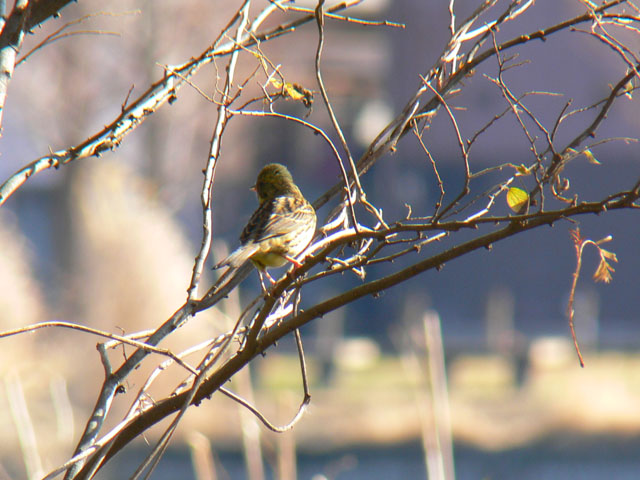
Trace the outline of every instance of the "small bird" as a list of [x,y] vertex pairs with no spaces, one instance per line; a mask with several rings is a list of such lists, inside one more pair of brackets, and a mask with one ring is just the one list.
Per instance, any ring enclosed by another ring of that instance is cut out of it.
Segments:
[[223,266],[240,267],[248,258],[257,267],[262,281],[263,272],[274,283],[265,268],[282,266],[288,261],[299,267],[300,263],[294,259],[309,245],[315,232],[317,219],[315,211],[296,186],[290,173],[286,167],[276,162],[265,166],[260,172],[254,187],[259,201],[259,206],[249,220],[240,237],[241,246],[213,268],[219,268]]

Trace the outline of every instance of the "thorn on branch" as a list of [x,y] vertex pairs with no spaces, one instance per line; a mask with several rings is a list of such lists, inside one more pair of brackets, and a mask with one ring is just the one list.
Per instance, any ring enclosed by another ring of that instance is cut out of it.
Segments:
[[126,107],[128,103],[130,96],[133,91],[134,87],[135,89],[135,84],[132,84],[128,91],[124,101],[121,106],[121,113],[124,114],[126,110]]

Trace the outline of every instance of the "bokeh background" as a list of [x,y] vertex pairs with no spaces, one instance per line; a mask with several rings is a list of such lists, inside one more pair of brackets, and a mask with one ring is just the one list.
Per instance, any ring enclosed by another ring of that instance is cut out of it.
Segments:
[[[297,451],[298,478],[423,478],[422,424],[433,424],[421,327],[425,314],[440,317],[446,360],[457,478],[637,478],[640,423],[640,329],[638,288],[640,221],[630,212],[579,219],[583,234],[595,240],[613,234],[609,247],[620,258],[611,285],[594,285],[589,278],[597,263],[596,252],[587,252],[577,297],[577,329],[588,367],[580,369],[570,341],[565,312],[575,259],[568,222],[506,240],[489,251],[476,252],[369,300],[362,300],[305,328],[313,395],[311,410],[294,432],[276,436],[262,431],[267,476],[281,451]],[[183,303],[201,236],[200,190],[217,108],[192,88],[184,87],[173,105],[162,108],[112,152],[37,175],[7,201],[0,212],[0,329],[6,330],[42,321],[65,320],[119,333],[155,328]],[[24,52],[65,23],[96,12],[80,27],[104,33],[69,36],[39,50],[18,67],[9,90],[0,145],[0,180],[39,156],[80,143],[114,118],[130,92],[134,99],[162,74],[162,65],[180,64],[210,45],[237,7],[234,1],[88,0],[64,8],[62,16],[37,29],[25,42]],[[355,15],[404,23],[407,28],[375,27],[328,21],[322,72],[332,101],[355,157],[406,102],[448,41],[447,2],[370,0],[351,11]],[[69,456],[104,377],[93,337],[69,330],[52,329],[0,340],[0,478],[26,478],[18,419],[27,414],[37,446],[31,469],[49,470]],[[324,142],[303,127],[274,118],[235,118],[225,132],[214,192],[214,237],[218,246],[232,245],[257,202],[249,188],[262,164],[275,161],[287,164],[310,201],[334,184],[340,171]],[[545,122],[552,122],[568,99],[585,106],[605,97],[627,67],[601,43],[583,33],[564,32],[518,50],[522,66],[508,70],[507,81],[521,93],[534,90],[563,94],[531,96],[528,104]],[[195,475],[188,456],[209,443],[221,478],[244,478],[241,449],[249,428],[231,401],[215,398],[188,415],[158,478]],[[383,159],[363,180],[370,201],[382,207],[388,219],[403,216],[409,203],[415,215],[430,215],[440,194],[430,163],[415,139],[406,137],[393,155]],[[638,145],[619,141],[593,148],[601,166],[584,163],[569,166],[573,192],[590,201],[631,186],[640,176]],[[292,342],[285,342],[252,367],[255,403],[283,424],[296,408],[301,388]],[[316,26],[310,23],[294,34],[263,44],[263,53],[281,67],[286,79],[315,90]],[[469,136],[506,107],[497,88],[484,75],[496,75],[496,65],[487,64],[466,81],[464,91],[453,103],[464,135]],[[472,167],[476,170],[503,162],[531,163],[528,142],[512,118],[498,121],[473,148]],[[449,199],[461,189],[460,152],[448,117],[439,114],[424,137],[442,176]],[[519,19],[497,33],[498,42],[582,14],[585,8],[576,0],[541,0]],[[639,137],[638,99],[619,101],[597,137]],[[178,349],[220,333],[224,311],[199,315],[167,346]],[[567,123],[558,136],[561,145],[588,124],[588,115]],[[195,84],[213,94],[216,71],[211,65],[196,76]],[[330,130],[318,95],[310,119]],[[112,479],[138,459],[135,451],[111,468]],[[259,290],[256,277],[243,283],[239,298],[249,298]],[[241,55],[238,79],[257,66],[249,54]],[[477,5],[471,0],[456,3],[458,19],[466,18]],[[280,105],[283,112],[305,116],[306,107],[291,101]],[[472,185],[477,193],[493,185],[498,177],[489,176]],[[360,282],[354,275],[331,286],[337,291]],[[147,370],[130,379],[135,391]],[[639,38],[628,34],[636,52]],[[372,269],[370,276],[392,270]],[[331,291],[313,293],[323,299]],[[114,409],[126,409],[124,399]]]

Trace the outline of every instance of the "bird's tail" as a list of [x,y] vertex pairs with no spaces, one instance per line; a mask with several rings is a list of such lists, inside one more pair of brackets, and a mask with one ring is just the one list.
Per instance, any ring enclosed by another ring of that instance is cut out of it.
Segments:
[[235,268],[239,267],[243,264],[253,255],[258,251],[258,247],[251,242],[240,247],[234,251],[228,256],[213,267],[213,269],[221,268],[225,266],[229,266]]

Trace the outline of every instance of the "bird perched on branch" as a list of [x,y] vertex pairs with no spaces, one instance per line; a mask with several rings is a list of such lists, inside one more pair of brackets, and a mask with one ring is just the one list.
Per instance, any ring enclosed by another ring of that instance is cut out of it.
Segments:
[[261,279],[264,272],[273,283],[272,278],[266,272],[266,268],[282,266],[288,261],[299,267],[300,263],[295,259],[309,244],[314,234],[317,220],[315,211],[296,186],[290,173],[286,167],[277,163],[265,165],[260,172],[254,187],[259,201],[259,206],[245,227],[240,237],[241,246],[213,268],[219,268],[223,266],[239,267],[249,258],[258,269]]

